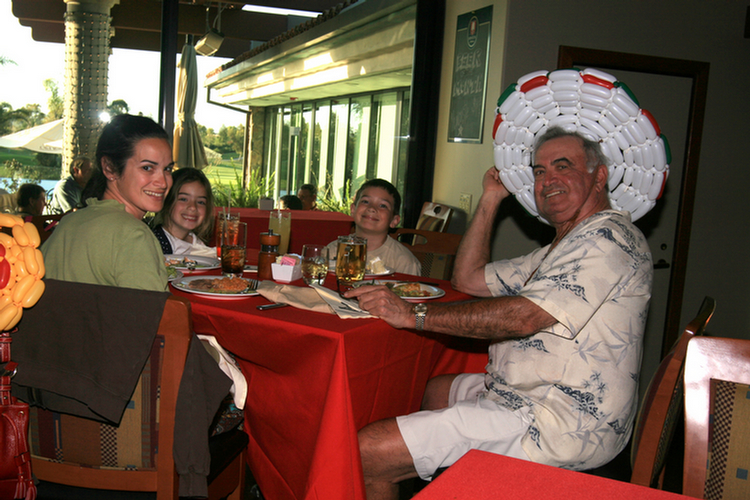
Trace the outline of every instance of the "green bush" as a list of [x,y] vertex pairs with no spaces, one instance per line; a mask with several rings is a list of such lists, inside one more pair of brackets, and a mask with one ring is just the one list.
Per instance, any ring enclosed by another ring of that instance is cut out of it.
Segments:
[[216,207],[229,206],[243,208],[258,208],[260,198],[271,194],[274,186],[273,179],[266,179],[261,177],[259,170],[252,170],[250,176],[248,189],[242,189],[242,182],[241,173],[239,170],[235,172],[235,182],[223,183],[219,177],[215,176],[212,181],[212,190],[214,194],[215,202]]

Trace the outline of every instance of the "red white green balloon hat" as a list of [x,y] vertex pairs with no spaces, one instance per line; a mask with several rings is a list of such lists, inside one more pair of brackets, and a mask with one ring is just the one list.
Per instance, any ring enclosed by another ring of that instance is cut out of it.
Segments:
[[493,129],[495,165],[505,186],[529,213],[547,223],[538,213],[533,193],[534,180],[531,167],[531,150],[537,136],[542,134],[549,128],[558,126],[568,131],[577,131],[589,139],[600,143],[603,152],[610,161],[608,187],[612,208],[630,212],[633,222],[647,213],[661,196],[668,176],[671,154],[668,143],[651,113],[641,107],[631,90],[613,76],[595,69],[589,68],[584,70],[568,69],[535,72],[525,75],[503,92],[498,101]]

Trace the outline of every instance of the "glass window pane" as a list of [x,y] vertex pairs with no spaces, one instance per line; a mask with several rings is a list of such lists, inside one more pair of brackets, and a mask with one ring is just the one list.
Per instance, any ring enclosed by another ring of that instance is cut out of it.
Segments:
[[368,164],[367,160],[368,154],[369,133],[370,125],[371,97],[368,95],[351,99],[349,122],[349,150],[347,156],[349,160],[348,169],[351,173],[352,184],[351,191],[355,192],[363,182],[368,179]]
[[348,111],[349,103],[349,99],[340,99],[331,101],[331,116],[329,133],[328,138],[327,175],[330,176],[330,184],[332,193],[336,195],[337,199],[345,200],[350,181],[350,173],[347,169],[347,161],[346,161],[348,137],[348,119],[349,115]]
[[327,171],[328,145],[328,141],[331,115],[330,101],[323,101],[315,103],[315,126],[311,159],[311,182],[317,183],[318,187],[328,185]]

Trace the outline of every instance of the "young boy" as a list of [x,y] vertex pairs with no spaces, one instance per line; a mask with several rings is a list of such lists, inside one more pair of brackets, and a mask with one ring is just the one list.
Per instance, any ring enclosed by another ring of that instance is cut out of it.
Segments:
[[[400,212],[401,197],[396,188],[389,182],[382,179],[373,179],[365,182],[358,190],[355,197],[355,201],[351,206],[351,212],[356,226],[355,235],[367,238],[367,250],[368,274],[371,267],[369,263],[379,257],[381,262],[389,269],[395,272],[414,275],[420,275],[421,265],[419,261],[409,250],[396,240],[388,236],[389,228],[395,228],[400,221]],[[337,252],[337,240],[327,245],[330,259],[334,259]]]

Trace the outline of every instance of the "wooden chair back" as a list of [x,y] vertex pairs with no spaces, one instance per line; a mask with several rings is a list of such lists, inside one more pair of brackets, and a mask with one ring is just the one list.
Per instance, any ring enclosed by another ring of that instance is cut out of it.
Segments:
[[697,336],[702,336],[715,310],[716,304],[713,298],[705,297],[697,315],[687,326],[670,352],[662,361],[650,382],[640,406],[633,434],[631,454],[632,471],[631,482],[649,487],[660,487],[666,458],[682,408],[683,392],[682,376],[685,369],[685,359],[689,341]]
[[51,235],[56,226],[65,214],[56,214],[52,215],[48,215],[34,216],[30,217],[30,221],[35,225],[39,233],[41,243],[44,243]]
[[747,476],[750,437],[750,340],[706,337],[696,337],[688,343],[684,380],[685,384],[685,447],[683,479],[683,494],[697,498],[734,500],[750,498],[750,487]]
[[430,202],[424,202],[418,221],[415,229],[439,232],[446,232],[450,222],[453,210],[450,206]]
[[[163,343],[163,347],[152,349],[152,358],[155,351],[160,351],[157,373],[150,374],[159,378],[158,401],[149,402],[159,410],[151,414],[158,414],[158,443],[151,443],[157,450],[155,466],[138,470],[99,468],[68,462],[61,462],[38,456],[32,455],[32,469],[35,476],[42,481],[70,486],[100,490],[112,490],[136,492],[155,492],[157,500],[178,500],[178,477],[172,452],[173,448],[177,397],[190,343],[193,338],[190,302],[183,298],[170,296],[166,301],[158,329],[155,344]],[[244,477],[244,453],[240,453],[223,464],[223,469],[212,473],[217,478],[209,483],[209,498],[226,498],[237,500],[241,499]],[[63,443],[63,449],[68,446],[85,448],[98,445],[100,423],[73,416],[63,415],[55,418],[77,420],[72,424],[80,434],[72,437],[83,442]],[[144,439],[144,435],[139,431],[132,439]],[[87,429],[96,435],[86,434]],[[85,444],[87,440],[97,444]],[[155,366],[149,361],[146,366]]]
[[403,244],[421,261],[421,276],[449,280],[452,275],[456,252],[463,236],[455,234],[413,229],[399,228],[391,236]]

